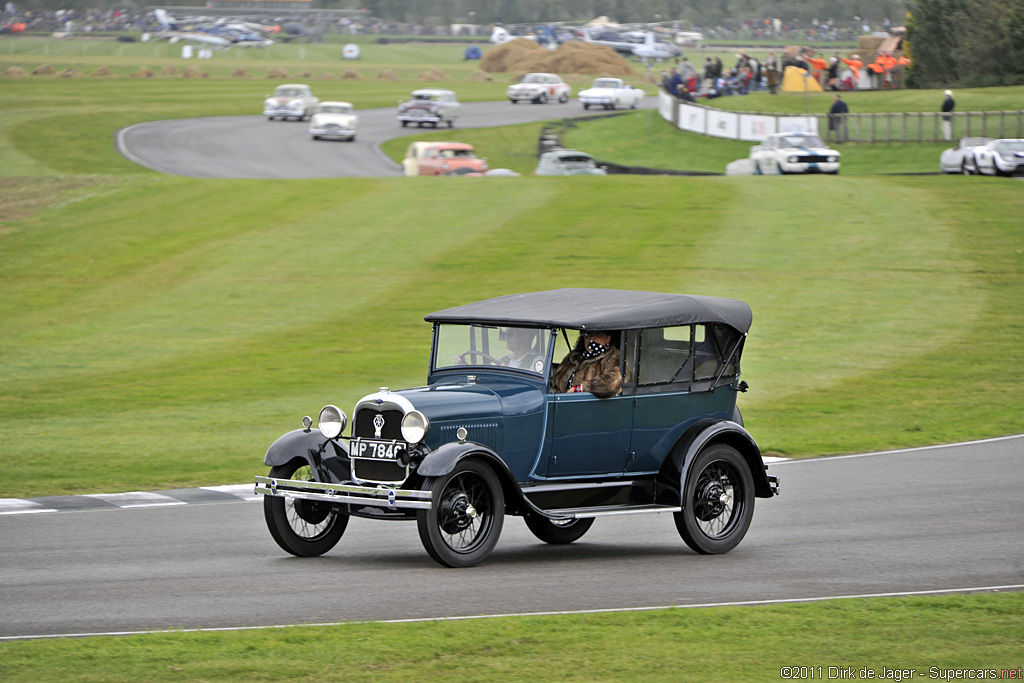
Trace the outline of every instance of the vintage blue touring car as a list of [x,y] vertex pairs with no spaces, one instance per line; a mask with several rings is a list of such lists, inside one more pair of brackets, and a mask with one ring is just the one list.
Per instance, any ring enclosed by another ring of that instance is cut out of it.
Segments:
[[[353,410],[351,435],[343,436],[349,418],[333,404],[321,409],[316,430],[307,416],[303,427],[279,437],[264,456],[271,473],[255,478],[255,493],[264,495],[265,518],[271,535],[283,549],[297,556],[318,556],[335,547],[351,517],[415,520],[424,549],[440,564],[451,567],[472,567],[487,558],[497,542],[505,515],[521,516],[538,539],[557,544],[577,541],[600,516],[671,511],[680,536],[696,553],[727,553],[742,540],[751,522],[755,498],[778,495],[778,478],[768,475],[757,444],[745,428],[735,398],[748,387],[740,379],[740,357],[753,316],[742,301],[712,297],[602,289],[565,289],[504,296],[440,311],[424,318],[433,325],[433,346],[426,386],[397,392],[384,387],[358,401]],[[621,387],[615,395],[601,398],[583,389],[568,393],[550,382],[560,361],[594,331],[607,334],[617,353]]]

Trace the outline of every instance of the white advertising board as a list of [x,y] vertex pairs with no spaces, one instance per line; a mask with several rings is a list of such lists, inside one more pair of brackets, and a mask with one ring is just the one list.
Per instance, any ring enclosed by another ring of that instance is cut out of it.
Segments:
[[739,139],[739,115],[732,112],[726,112],[714,110],[708,110],[707,115],[706,135],[734,139]]
[[739,139],[747,141],[761,141],[768,135],[776,132],[776,117],[772,116],[741,114],[739,125]]
[[706,119],[708,110],[703,108],[690,105],[683,104],[679,106],[678,127],[683,130],[702,134],[706,133]]

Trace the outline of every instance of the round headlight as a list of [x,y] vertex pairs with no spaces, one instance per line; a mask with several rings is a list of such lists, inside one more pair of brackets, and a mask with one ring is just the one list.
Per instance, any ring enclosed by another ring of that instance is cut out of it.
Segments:
[[419,411],[414,410],[404,415],[401,425],[401,431],[403,439],[410,443],[418,443],[424,439],[429,427],[429,420]]
[[343,411],[332,405],[326,405],[320,412],[318,419],[318,427],[320,432],[327,438],[334,438],[339,436],[343,431],[347,424],[347,418]]
[[790,156],[788,159],[789,163],[797,163],[798,161],[798,157],[796,156]]

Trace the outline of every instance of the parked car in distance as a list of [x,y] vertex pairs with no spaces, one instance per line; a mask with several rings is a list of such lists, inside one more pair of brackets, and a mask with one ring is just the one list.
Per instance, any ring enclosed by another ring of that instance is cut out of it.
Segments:
[[585,152],[569,149],[556,149],[544,153],[540,156],[534,175],[548,176],[553,175],[607,175],[605,168],[598,167],[593,157]]
[[412,122],[420,127],[428,124],[435,128],[440,124],[446,124],[450,127],[454,127],[455,121],[459,115],[461,106],[454,91],[443,89],[426,88],[416,90],[411,93],[410,99],[399,104],[397,117],[403,128]]
[[815,173],[838,174],[840,167],[840,153],[827,147],[817,134],[802,132],[771,133],[758,145],[751,147],[750,158],[753,162],[755,175],[811,174]]
[[[282,549],[296,556],[322,556],[339,542],[351,517],[415,521],[421,543],[433,560],[447,567],[471,567],[487,559],[497,542],[506,516],[520,516],[537,539],[550,544],[568,544],[582,537],[599,517],[671,512],[680,538],[698,554],[724,554],[738,545],[751,524],[755,500],[779,494],[779,479],[769,475],[755,440],[744,427],[736,397],[748,387],[740,378],[741,355],[753,315],[743,301],[703,296],[602,289],[563,289],[503,296],[451,308],[424,316],[432,326],[432,348],[425,386],[398,391],[383,387],[356,401],[347,437],[348,415],[332,404],[321,409],[316,430],[310,417],[271,444],[264,458],[270,475],[255,477],[255,493],[264,496],[264,513],[269,532]],[[603,341],[602,370],[622,379],[600,396],[579,386],[562,385],[561,361],[576,365],[595,334]]]
[[325,138],[355,141],[358,119],[352,103],[337,101],[326,101],[319,104],[310,121],[309,131],[314,140]]
[[480,174],[488,170],[487,159],[477,157],[472,145],[456,142],[433,142],[411,142],[402,163],[404,176],[429,175],[460,175],[473,173]]
[[944,173],[952,173],[968,175],[976,174],[977,170],[974,157],[976,149],[982,147],[993,139],[988,137],[970,136],[959,138],[956,147],[943,150],[940,155],[940,170]]
[[264,104],[264,114],[270,120],[277,118],[303,120],[312,115],[319,103],[319,99],[312,94],[311,86],[304,84],[284,84],[276,87],[273,95],[266,98]]
[[571,88],[559,75],[548,73],[526,73],[519,82],[508,86],[507,93],[508,99],[514,104],[525,101],[541,104],[551,101],[562,103],[568,102],[571,92]]
[[594,80],[590,88],[580,91],[578,97],[584,109],[588,109],[592,106],[602,107],[606,109],[613,110],[621,107],[635,109],[645,97],[645,92],[626,83],[620,78],[601,77]]
[[943,173],[952,173],[1011,176],[1024,174],[1024,139],[995,139],[980,137],[965,137],[960,140],[957,147],[944,150],[940,156],[940,167]]

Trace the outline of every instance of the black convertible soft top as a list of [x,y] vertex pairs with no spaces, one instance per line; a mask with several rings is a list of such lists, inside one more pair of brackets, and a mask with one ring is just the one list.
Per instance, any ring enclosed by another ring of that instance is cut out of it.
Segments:
[[581,330],[621,330],[705,323],[722,323],[746,334],[752,322],[752,314],[748,305],[740,300],[705,296],[605,289],[559,289],[540,292],[507,295],[443,310],[424,316],[427,322],[545,327]]

